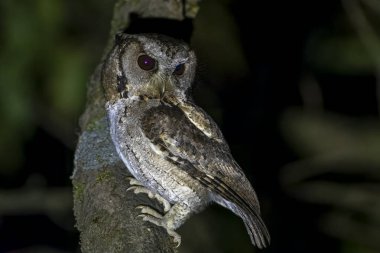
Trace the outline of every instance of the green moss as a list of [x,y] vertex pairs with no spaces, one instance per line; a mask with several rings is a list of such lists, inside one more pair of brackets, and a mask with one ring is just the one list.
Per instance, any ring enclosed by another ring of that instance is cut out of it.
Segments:
[[96,182],[99,183],[103,182],[110,179],[111,177],[111,172],[107,171],[105,171],[98,173],[98,174],[96,178]]
[[74,185],[73,192],[74,190],[73,196],[74,194],[74,199],[77,201],[82,202],[83,198],[84,188],[85,190],[85,184],[81,183],[77,183]]
[[102,113],[91,115],[91,117],[87,123],[85,127],[85,131],[89,131],[88,132],[100,130],[102,131],[106,129],[107,127],[107,122],[105,119],[105,113],[101,112]]

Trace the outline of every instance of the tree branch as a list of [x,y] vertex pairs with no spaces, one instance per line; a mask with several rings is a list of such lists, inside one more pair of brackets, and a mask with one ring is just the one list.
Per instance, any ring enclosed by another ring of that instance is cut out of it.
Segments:
[[[145,197],[126,191],[129,185],[127,178],[130,174],[123,163],[119,158],[111,141],[104,106],[105,102],[100,80],[101,62],[94,72],[88,84],[86,109],[80,119],[81,134],[77,145],[74,164],[75,168],[72,178],[74,199],[74,211],[80,236],[82,252],[132,252],[136,253],[163,252],[176,252],[174,244],[163,228],[155,226],[136,218],[138,211],[135,207],[142,204]],[[115,33],[124,30],[129,25],[129,14],[135,13],[142,17],[155,17],[182,20],[186,17],[194,17],[198,9],[198,0],[181,1],[177,0],[119,0],[115,4],[110,36],[103,58],[107,55],[112,46]],[[156,204],[145,198],[152,206]]]

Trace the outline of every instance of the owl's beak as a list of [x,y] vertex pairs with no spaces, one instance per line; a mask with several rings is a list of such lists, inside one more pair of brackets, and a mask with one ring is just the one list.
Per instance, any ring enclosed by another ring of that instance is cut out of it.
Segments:
[[170,93],[173,89],[173,80],[169,77],[170,78],[167,77],[163,78],[162,79],[158,84],[158,89],[160,97],[160,99],[162,99]]
[[173,80],[171,80],[171,78],[159,73],[152,78],[150,83],[147,84],[148,88],[154,97],[158,98],[162,100],[168,93],[173,90]]
[[160,83],[159,88],[160,99],[163,99],[166,91],[167,82],[165,81],[164,81]]

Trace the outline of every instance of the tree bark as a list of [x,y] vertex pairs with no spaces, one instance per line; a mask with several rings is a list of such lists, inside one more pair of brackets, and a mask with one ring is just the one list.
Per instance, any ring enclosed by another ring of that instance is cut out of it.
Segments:
[[[100,80],[100,75],[102,63],[100,63],[94,72],[88,84],[86,109],[80,119],[81,134],[76,148],[74,164],[74,172],[72,177],[74,201],[74,212],[76,219],[76,225],[80,233],[81,252],[131,252],[135,253],[164,252],[177,252],[175,245],[164,229],[136,218],[139,212],[135,207],[142,204],[158,205],[141,194],[136,194],[127,191],[129,184],[129,172],[118,156],[111,140],[104,106],[105,102]],[[198,9],[198,0],[190,0],[186,1],[174,0],[118,0],[115,5],[109,41],[103,55],[103,60],[112,46],[115,33],[124,30],[128,26],[130,13],[135,13],[142,17],[155,17],[182,20],[186,17],[194,18]]]

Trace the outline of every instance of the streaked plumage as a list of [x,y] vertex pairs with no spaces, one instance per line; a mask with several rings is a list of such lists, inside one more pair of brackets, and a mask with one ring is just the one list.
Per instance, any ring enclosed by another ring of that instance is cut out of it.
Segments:
[[211,202],[215,202],[229,209],[242,218],[253,243],[260,248],[267,246],[270,240],[268,232],[260,216],[259,202],[253,189],[240,167],[233,158],[220,130],[212,119],[199,107],[194,104],[189,91],[194,78],[196,61],[195,55],[185,43],[160,35],[153,34],[135,35],[122,34],[118,37],[117,42],[104,64],[102,78],[107,100],[106,107],[110,123],[111,135],[117,151],[131,173],[138,181],[152,192],[157,193],[169,202],[173,206],[163,217],[148,208],[143,208],[143,218],[166,228],[171,235],[176,236],[175,230],[193,213],[199,212]]

